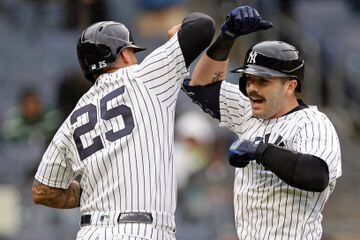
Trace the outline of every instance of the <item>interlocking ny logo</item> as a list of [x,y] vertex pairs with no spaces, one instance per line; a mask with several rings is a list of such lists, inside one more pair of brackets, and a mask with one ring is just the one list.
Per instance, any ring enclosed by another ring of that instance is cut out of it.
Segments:
[[255,64],[256,62],[256,60],[257,52],[253,51],[249,54],[249,56],[247,60],[248,63],[251,64]]

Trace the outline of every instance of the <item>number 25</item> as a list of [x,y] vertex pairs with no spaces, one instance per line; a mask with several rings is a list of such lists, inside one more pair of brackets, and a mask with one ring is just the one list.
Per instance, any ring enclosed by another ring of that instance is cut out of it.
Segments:
[[[97,110],[95,105],[91,104],[87,104],[73,112],[70,118],[71,124],[77,123],[79,117],[84,114],[88,114],[88,122],[76,128],[73,134],[73,138],[76,144],[77,149],[81,160],[85,159],[96,152],[104,148],[104,146],[100,136],[97,136],[92,139],[93,143],[85,148],[82,143],[80,137],[81,136],[93,130],[98,121],[97,116]],[[105,138],[109,141],[113,142],[131,133],[134,127],[134,123],[132,114],[131,109],[127,106],[123,104],[113,108],[107,110],[107,103],[113,99],[124,93],[125,88],[122,86],[114,90],[102,98],[100,100],[100,111],[101,119],[106,121],[111,119],[115,117],[122,116],[124,123],[124,128],[119,130],[115,132],[111,129],[105,133]]]

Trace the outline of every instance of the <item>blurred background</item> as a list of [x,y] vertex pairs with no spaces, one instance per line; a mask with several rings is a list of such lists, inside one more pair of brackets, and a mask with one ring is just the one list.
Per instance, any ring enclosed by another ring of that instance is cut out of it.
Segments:
[[[336,189],[325,207],[323,223],[324,231],[323,239],[360,240],[360,158],[360,27],[360,0],[269,0],[245,1],[223,0],[6,0],[0,0],[0,200],[0,240],[73,240],[78,229],[79,210],[56,210],[32,204],[31,185],[42,154],[57,128],[72,110],[77,101],[90,86],[82,75],[76,58],[76,41],[83,28],[94,22],[104,20],[115,20],[125,23],[132,31],[137,44],[149,48],[137,56],[140,61],[156,47],[165,42],[167,29],[176,24],[190,11],[201,11],[209,14],[220,24],[224,21],[226,14],[236,6],[247,4],[257,8],[263,17],[273,22],[274,28],[244,37],[235,44],[231,57],[230,70],[242,64],[245,52],[253,44],[259,41],[273,39],[284,40],[298,47],[304,55],[306,68],[303,98],[309,104],[319,106],[320,110],[326,113],[336,127],[341,142],[343,161],[343,175],[338,181]],[[182,240],[188,239],[237,240],[234,226],[232,193],[234,169],[227,164],[227,149],[235,137],[232,133],[217,127],[217,123],[204,114],[182,93],[179,98],[176,125],[175,163],[179,184],[177,219],[177,239]],[[228,80],[237,83],[238,76],[229,73]]]

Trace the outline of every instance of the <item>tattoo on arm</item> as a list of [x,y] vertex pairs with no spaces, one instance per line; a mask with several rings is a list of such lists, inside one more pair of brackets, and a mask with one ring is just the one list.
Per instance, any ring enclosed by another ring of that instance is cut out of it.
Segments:
[[223,74],[225,73],[221,71],[218,72],[215,72],[214,75],[215,75],[212,79],[212,83],[220,81],[223,81],[224,79]]
[[34,180],[32,187],[32,191],[33,199],[36,204],[41,204],[49,207],[66,209],[70,208],[74,208],[79,206],[80,198],[80,187],[78,182],[74,181],[71,183],[68,189],[56,188],[45,185],[41,183],[36,180]]

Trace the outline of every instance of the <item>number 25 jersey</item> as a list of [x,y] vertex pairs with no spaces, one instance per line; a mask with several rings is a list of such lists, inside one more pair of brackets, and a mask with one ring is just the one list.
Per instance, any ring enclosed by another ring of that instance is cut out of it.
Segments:
[[147,56],[142,63],[120,69],[115,72],[101,75],[89,91],[80,99],[75,108],[57,132],[45,153],[35,176],[36,180],[48,186],[67,189],[77,174],[82,174],[80,185],[83,189],[81,200],[81,213],[102,212],[125,212],[134,211],[151,212],[156,216],[164,216],[167,222],[162,225],[174,226],[173,216],[176,205],[176,185],[173,167],[174,127],[175,107],[178,94],[183,80],[188,74],[178,40],[177,34],[173,38]]

